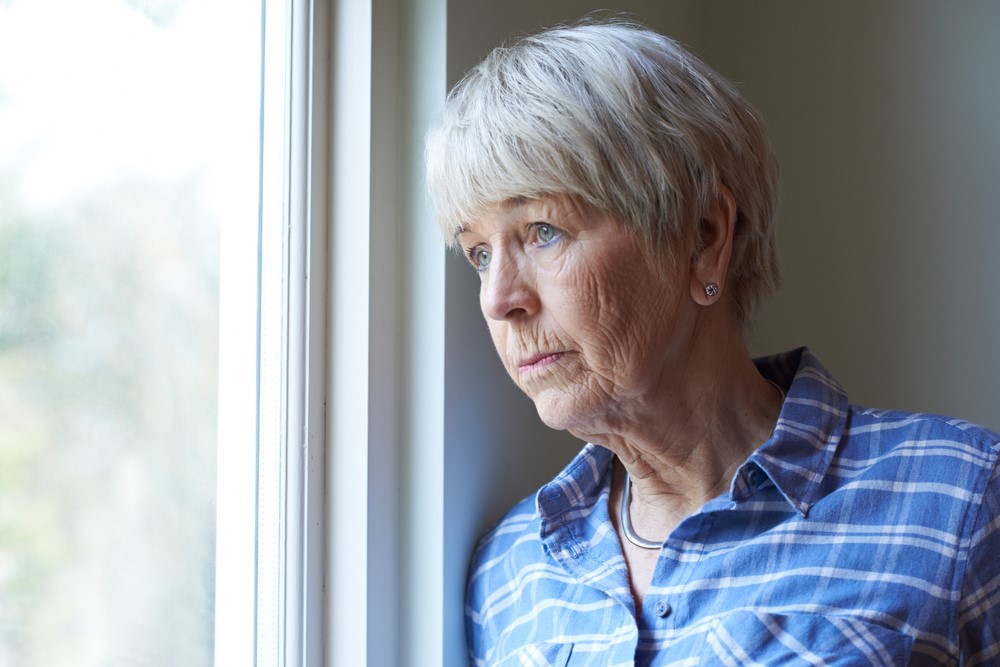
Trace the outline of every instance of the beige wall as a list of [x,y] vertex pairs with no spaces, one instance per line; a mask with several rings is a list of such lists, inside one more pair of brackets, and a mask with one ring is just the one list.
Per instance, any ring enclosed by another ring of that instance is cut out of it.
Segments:
[[[689,0],[682,2],[629,2],[615,5],[683,42],[739,85],[768,121],[784,173],[779,237],[786,287],[762,315],[751,346],[757,354],[809,344],[845,385],[854,401],[873,405],[950,413],[1000,429],[1000,356],[994,346],[1000,335],[1000,297],[994,253],[1000,242],[1000,51],[1000,4],[988,1],[957,3],[906,0],[808,3]],[[501,369],[478,310],[477,279],[460,258],[450,256],[447,267],[445,470],[447,604],[452,605],[445,634],[448,663],[461,653],[461,582],[472,541],[503,511],[556,472],[579,446],[570,437],[547,430]],[[448,4],[447,65],[449,86],[491,48],[513,35],[581,16],[603,5],[576,1],[460,0]]]
[[996,255],[1000,240],[1000,2],[947,3],[899,0],[892,2],[789,3],[707,3],[706,24],[724,27],[706,34],[705,49],[718,69],[738,83],[768,121],[784,175],[778,241],[785,271],[785,288],[764,314],[752,345],[757,352],[811,345],[845,386],[854,401],[875,406],[948,413],[1000,429],[1000,297]]

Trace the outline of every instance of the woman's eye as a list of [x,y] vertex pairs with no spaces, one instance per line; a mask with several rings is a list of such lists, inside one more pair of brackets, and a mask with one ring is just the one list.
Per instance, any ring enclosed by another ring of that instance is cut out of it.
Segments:
[[481,271],[488,267],[491,260],[491,252],[487,249],[481,246],[472,249],[469,254],[471,263],[477,271]]
[[535,232],[539,245],[545,245],[557,239],[562,234],[559,230],[553,226],[546,223],[536,223]]

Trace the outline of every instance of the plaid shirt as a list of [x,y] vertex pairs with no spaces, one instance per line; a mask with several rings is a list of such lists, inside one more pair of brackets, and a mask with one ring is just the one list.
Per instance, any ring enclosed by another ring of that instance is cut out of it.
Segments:
[[608,515],[612,453],[589,444],[556,479],[511,510],[480,542],[470,571],[466,612],[470,650],[475,665],[1000,665],[1000,436],[978,426],[942,417],[875,410],[849,405],[844,391],[807,349],[756,361],[761,372],[788,391],[774,433],[737,471],[729,490],[680,523],[664,543],[640,615],[636,611],[619,542]]

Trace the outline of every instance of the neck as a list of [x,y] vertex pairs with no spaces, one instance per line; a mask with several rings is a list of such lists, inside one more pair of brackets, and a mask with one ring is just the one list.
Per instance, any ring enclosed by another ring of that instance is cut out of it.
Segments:
[[638,533],[654,539],[708,501],[726,490],[736,470],[756,448],[768,438],[780,410],[781,393],[758,373],[739,333],[721,339],[703,341],[703,355],[696,350],[687,357],[683,372],[660,374],[666,379],[636,399],[630,398],[625,409],[616,412],[595,428],[574,435],[604,446],[615,453],[622,469],[616,471],[615,485],[620,490],[626,470],[632,480],[631,505],[633,522]]

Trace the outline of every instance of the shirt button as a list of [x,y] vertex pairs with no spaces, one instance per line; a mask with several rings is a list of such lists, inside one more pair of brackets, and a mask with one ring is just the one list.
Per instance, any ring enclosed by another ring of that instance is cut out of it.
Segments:
[[655,615],[659,617],[663,618],[669,615],[672,610],[670,605],[664,601],[660,600],[662,601],[657,602],[653,610]]
[[751,488],[755,488],[761,483],[763,475],[761,471],[757,468],[753,468],[748,472],[747,476],[747,480],[748,484]]

